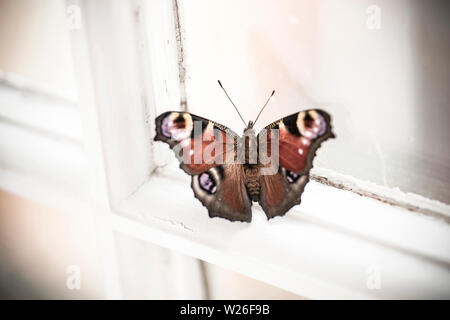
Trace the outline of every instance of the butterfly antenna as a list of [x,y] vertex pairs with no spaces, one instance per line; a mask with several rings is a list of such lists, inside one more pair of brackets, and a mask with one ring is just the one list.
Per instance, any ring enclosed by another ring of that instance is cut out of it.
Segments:
[[256,122],[258,119],[260,115],[264,109],[267,105],[271,98],[275,93],[275,90],[273,90],[271,94],[267,100],[264,105],[261,109],[255,120],[253,124],[256,124]]
[[227,97],[232,104],[236,110],[239,116],[243,122],[246,127],[247,125],[247,124],[244,120],[239,111],[233,102],[224,88],[221,83],[219,79],[218,82],[220,86],[225,93]]

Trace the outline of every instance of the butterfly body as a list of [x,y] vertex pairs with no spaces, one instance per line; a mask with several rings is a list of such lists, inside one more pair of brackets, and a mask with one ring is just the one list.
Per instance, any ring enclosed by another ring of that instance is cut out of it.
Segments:
[[259,199],[259,191],[260,187],[258,174],[260,167],[257,161],[258,154],[257,151],[257,139],[255,131],[253,128],[253,122],[250,121],[246,129],[244,129],[244,134],[242,139],[241,139],[244,146],[245,157],[244,161],[243,166],[245,177],[246,188],[252,201],[256,203]]
[[331,130],[330,117],[325,111],[312,109],[290,115],[267,126],[257,136],[253,126],[253,122],[249,122],[241,137],[228,128],[213,121],[185,112],[166,112],[157,117],[155,141],[162,141],[168,144],[180,161],[180,168],[192,176],[191,185],[195,196],[208,210],[210,217],[221,217],[233,221],[251,222],[251,204],[258,201],[268,218],[284,215],[292,206],[300,203],[302,191],[309,180],[309,174],[316,151],[322,142],[334,136]]

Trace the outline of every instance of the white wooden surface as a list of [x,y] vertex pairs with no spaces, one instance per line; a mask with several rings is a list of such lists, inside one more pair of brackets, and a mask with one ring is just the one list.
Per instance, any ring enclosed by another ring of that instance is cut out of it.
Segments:
[[15,124],[19,124],[23,126],[30,126],[42,133],[53,134],[72,141],[80,143],[83,139],[82,135],[80,117],[78,111],[74,102],[61,98],[34,92],[31,88],[23,87],[22,81],[13,82],[7,79],[6,75],[0,72],[0,100],[0,118],[5,121]]
[[[424,298],[449,296],[450,236],[450,226],[443,221],[427,217],[345,191],[312,182],[307,186],[301,205],[293,209],[286,216],[267,221],[258,205],[253,208],[254,215],[252,223],[230,223],[224,219],[208,219],[206,209],[193,198],[189,178],[174,165],[158,173],[120,206],[119,211],[145,227],[140,227],[139,237],[235,270],[257,279],[310,298]],[[381,269],[381,290],[370,290],[366,285],[368,277],[367,270],[373,266]],[[126,225],[121,217],[115,224],[124,232],[133,233],[135,223]]]
[[[130,257],[130,253],[135,253],[133,262],[139,263],[135,244],[131,242],[118,248],[115,233],[118,229],[114,224],[114,211],[118,203],[133,193],[147,180],[155,166],[151,156],[152,144],[149,138],[151,126],[150,122],[155,113],[155,102],[172,101],[179,104],[177,93],[170,89],[179,89],[172,84],[178,82],[178,75],[174,73],[172,78],[165,79],[166,73],[156,73],[157,67],[150,64],[149,48],[160,48],[165,52],[155,53],[156,57],[167,56],[167,61],[172,61],[167,54],[174,45],[169,43],[175,35],[163,32],[169,27],[160,31],[169,38],[162,38],[169,48],[164,50],[160,40],[148,41],[146,23],[151,20],[146,19],[147,14],[164,19],[172,12],[170,2],[147,2],[156,12],[148,11],[140,1],[68,1],[68,5],[79,6],[82,16],[81,28],[72,32],[71,37],[75,60],[75,68],[80,86],[79,100],[85,134],[88,138],[85,143],[90,162],[90,172],[94,212],[98,220],[99,238],[105,250],[104,262],[107,298],[130,298],[130,290],[137,291],[132,281],[126,281],[124,271],[131,271],[124,264]],[[168,252],[167,256],[172,256],[185,266],[188,278],[177,278],[168,270],[172,278],[178,280],[178,286],[172,286],[174,292],[173,297],[182,296],[177,288],[194,288],[200,271],[197,261]],[[158,298],[158,289],[164,287],[162,279],[154,288],[141,288],[149,293],[149,297]],[[136,279],[148,279],[152,277],[143,265],[140,273],[136,272],[130,274]],[[193,291],[193,297],[203,298],[203,287]],[[153,266],[165,264],[161,259],[154,259]],[[158,249],[153,248],[154,254],[158,258]]]
[[69,98],[55,95],[32,82],[17,76],[0,71],[0,166],[3,177],[0,181],[3,187],[9,190],[19,189],[26,178],[43,183],[51,188],[59,189],[63,197],[72,197],[75,193],[80,200],[87,195],[80,191],[86,183],[85,179],[87,167],[86,157],[83,148],[81,122],[76,106]]

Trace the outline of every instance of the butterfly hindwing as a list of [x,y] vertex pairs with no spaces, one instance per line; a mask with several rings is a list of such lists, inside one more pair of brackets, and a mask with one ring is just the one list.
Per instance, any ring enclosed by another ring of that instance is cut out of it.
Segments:
[[[312,163],[317,150],[322,142],[329,138],[334,137],[331,126],[329,114],[322,110],[312,109],[296,113],[281,119],[267,126],[267,137],[268,151],[270,148],[272,134],[277,134],[278,142],[278,152],[271,157],[278,157],[279,167],[278,172],[272,175],[260,175],[260,193],[259,202],[268,218],[283,215],[293,206],[300,203],[302,194],[305,186],[309,179],[309,172],[312,167]],[[269,130],[274,129],[278,131]]]
[[242,164],[230,164],[228,165],[215,167],[198,175],[192,177],[191,187],[194,191],[195,197],[200,200],[203,205],[207,207],[210,217],[220,217],[225,218],[231,221],[238,221],[251,222],[251,202],[245,186]]
[[300,203],[302,194],[305,186],[309,179],[309,174],[297,175],[294,180],[291,181],[292,173],[288,176],[285,169],[281,168],[277,174],[271,175],[260,175],[260,195],[259,202],[265,213],[269,219],[278,216],[282,216],[292,207]]
[[210,120],[185,112],[166,112],[156,118],[156,132],[155,141],[162,141],[168,144],[180,161],[180,168],[192,176],[191,185],[195,196],[208,210],[210,217],[221,217],[233,221],[251,221],[251,203],[245,187],[242,164],[234,163],[236,143],[239,138],[237,134],[228,128]]

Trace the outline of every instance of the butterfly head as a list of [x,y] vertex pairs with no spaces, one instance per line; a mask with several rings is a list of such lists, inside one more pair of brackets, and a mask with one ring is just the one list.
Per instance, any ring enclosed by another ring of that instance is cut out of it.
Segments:
[[244,128],[244,135],[248,135],[253,136],[255,135],[255,130],[253,129],[254,123],[253,121],[249,121],[249,122],[246,128]]
[[[254,122],[255,124],[264,109],[267,105],[271,98],[275,93],[275,90],[273,90],[271,94],[264,104],[255,120],[256,121],[249,121],[248,125],[247,126],[244,130],[244,134],[245,133],[249,130],[253,130]],[[232,104],[236,110],[239,116],[244,124],[245,126],[245,121],[242,117],[238,109],[234,103],[231,99],[226,91],[222,85],[222,84],[219,79],[218,82],[220,86],[226,95],[229,100]]]

